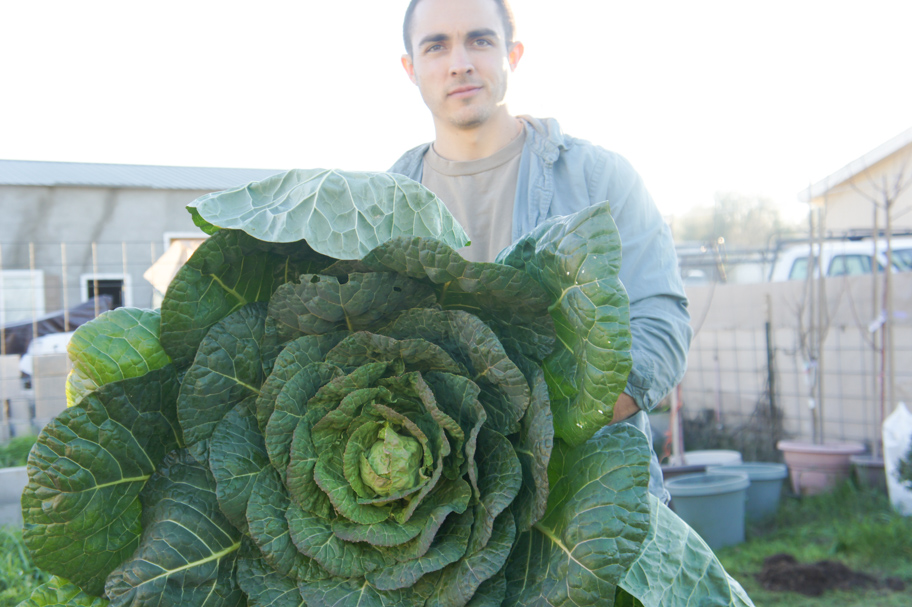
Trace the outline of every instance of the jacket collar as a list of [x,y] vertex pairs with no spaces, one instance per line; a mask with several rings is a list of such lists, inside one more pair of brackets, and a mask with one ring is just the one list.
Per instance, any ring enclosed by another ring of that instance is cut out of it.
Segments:
[[552,118],[539,119],[526,115],[518,116],[525,122],[527,143],[531,150],[548,163],[553,163],[558,159],[560,152],[568,148],[568,142],[563,134],[557,121]]
[[[525,115],[520,115],[519,119],[523,120],[526,133],[526,146],[546,163],[553,164],[558,158],[561,152],[569,148],[569,142],[562,132],[558,123],[555,119],[551,118],[540,119]],[[405,175],[417,180],[421,178],[424,156],[430,147],[431,143],[424,143],[408,151],[396,162],[391,171]]]

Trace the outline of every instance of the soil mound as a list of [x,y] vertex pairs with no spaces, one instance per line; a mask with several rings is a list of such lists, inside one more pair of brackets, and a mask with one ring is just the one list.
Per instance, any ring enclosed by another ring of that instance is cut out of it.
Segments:
[[768,557],[765,561],[761,572],[757,577],[764,589],[775,591],[788,591],[800,593],[809,596],[821,596],[826,590],[859,588],[879,585],[878,580],[862,572],[853,571],[842,563],[827,560],[806,564],[799,563],[791,554],[782,553]]

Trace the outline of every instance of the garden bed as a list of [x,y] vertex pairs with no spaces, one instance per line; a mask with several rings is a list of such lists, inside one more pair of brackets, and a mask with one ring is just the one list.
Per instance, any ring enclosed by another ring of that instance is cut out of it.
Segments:
[[718,551],[719,557],[730,574],[740,581],[756,605],[779,607],[821,607],[833,605],[856,607],[875,605],[879,607],[903,607],[912,604],[912,517],[903,517],[893,511],[885,495],[877,490],[859,488],[851,482],[846,482],[831,493],[812,497],[798,498],[792,495],[785,498],[775,519],[747,526],[747,542]]

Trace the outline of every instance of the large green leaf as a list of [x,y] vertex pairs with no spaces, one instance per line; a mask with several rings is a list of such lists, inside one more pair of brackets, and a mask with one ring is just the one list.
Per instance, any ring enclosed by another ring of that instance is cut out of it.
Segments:
[[312,514],[292,504],[286,513],[292,540],[299,551],[316,561],[333,576],[345,578],[363,577],[366,573],[393,565],[395,561],[370,544],[345,542],[333,534],[331,523],[327,520]]
[[297,279],[300,274],[317,271],[328,265],[332,261],[312,251],[304,242],[283,245],[258,241],[240,231],[224,230],[207,239],[180,270],[172,281],[162,303],[162,321],[161,344],[179,369],[186,368],[193,361],[197,348],[211,326],[247,304],[259,301],[268,301],[278,286]]
[[140,544],[133,556],[112,572],[104,588],[114,607],[130,605],[163,604],[180,605],[184,607],[228,607],[245,605],[245,598],[235,579],[235,566],[242,537],[219,510],[215,492],[215,482],[207,468],[201,465],[184,449],[168,455],[162,466],[143,491],[143,532]]
[[173,367],[169,365],[144,376],[107,384],[85,397],[80,406],[67,409],[45,427],[29,457],[28,464],[29,481],[22,498],[24,526],[23,537],[38,567],[72,581],[91,594],[101,594],[105,577],[132,553],[139,541],[141,505],[139,495],[167,452],[180,446],[181,440],[175,409],[178,385]]
[[316,169],[305,170],[295,169],[241,187],[204,195],[187,206],[197,225],[241,230],[260,240],[278,242],[305,240],[315,251],[337,259],[360,259],[372,249],[392,238],[402,235],[426,236],[440,240],[455,248],[461,248],[470,242],[464,231],[437,197],[419,183],[398,174],[357,172]]
[[207,446],[204,442],[210,438],[217,424],[239,403],[249,398],[256,399],[265,376],[262,366],[261,350],[267,309],[265,303],[254,303],[245,306],[221,320],[212,327],[200,344],[193,363],[185,375],[178,401],[178,412],[186,443],[190,447],[195,447],[199,442],[204,444],[194,449],[194,454],[206,458]]
[[496,519],[493,526],[493,533],[485,546],[477,551],[467,553],[465,557],[438,572],[424,576],[413,587],[418,594],[429,595],[425,607],[447,607],[455,605],[465,605],[485,581],[498,575],[507,560],[516,539],[516,529],[514,520],[510,511],[505,509]]
[[371,329],[388,320],[401,311],[416,306],[432,305],[434,301],[433,291],[430,286],[393,273],[351,274],[343,280],[333,276],[303,275],[298,282],[286,284],[278,289],[269,304],[269,317],[267,329],[271,339],[278,343],[286,342],[304,335],[317,335],[343,330],[352,332]]
[[612,419],[614,406],[625,386],[632,364],[629,325],[629,304],[626,292],[618,277],[621,259],[621,242],[607,202],[568,216],[549,219],[499,254],[498,261],[523,270],[535,278],[554,299],[551,309],[558,341],[555,352],[545,361],[545,374],[550,388],[555,434],[572,445],[582,444]]
[[19,604],[18,607],[105,607],[109,605],[108,599],[88,595],[75,585],[62,578],[54,576],[46,583],[40,586],[33,591],[29,598]]
[[695,607],[709,604],[713,605],[737,607],[753,607],[753,603],[738,583],[727,574],[709,547],[683,520],[653,496],[649,495],[650,520],[649,533],[643,544],[641,553],[629,568],[625,576],[619,583],[622,588],[645,605],[659,605],[670,607]]
[[435,540],[421,556],[408,560],[394,563],[384,568],[367,573],[366,578],[376,588],[384,591],[408,588],[414,585],[419,578],[428,573],[438,571],[463,557],[466,552],[474,517],[470,510],[458,515],[449,516],[436,535]]
[[507,567],[507,603],[521,605],[547,604],[556,607],[601,604],[614,597],[616,586],[638,555],[649,526],[649,509],[647,498],[649,448],[645,435],[627,423],[607,427],[580,447],[571,448],[557,440],[549,471],[552,487],[545,516],[528,531],[519,536]]
[[439,529],[450,513],[460,514],[465,511],[472,494],[469,486],[465,481],[459,480],[443,483],[428,495],[410,518],[401,524],[391,519],[372,525],[363,525],[350,522],[343,518],[337,518],[332,522],[333,532],[338,538],[351,542],[366,542],[372,545],[387,548],[385,552],[400,562],[420,557],[427,552]]
[[523,480],[519,495],[512,505],[513,510],[519,532],[527,531],[532,525],[543,517],[546,511],[549,492],[548,470],[554,439],[553,421],[547,387],[541,368],[519,354],[513,358],[522,370],[533,389],[529,407],[521,422],[520,434],[512,436],[515,446],[515,450],[522,467]]
[[388,242],[374,250],[364,258],[363,264],[377,271],[400,273],[411,278],[428,281],[435,286],[439,305],[444,308],[466,310],[488,323],[502,341],[536,360],[542,360],[552,351],[554,344],[554,327],[548,312],[552,297],[529,274],[501,264],[465,261],[455,250],[443,243],[425,238],[403,237]]
[[466,607],[502,607],[506,593],[506,584],[504,571],[502,570],[480,584]]
[[[306,430],[325,413],[326,405],[308,407],[308,401],[319,393],[320,389],[332,381],[345,379],[338,367],[324,363],[313,363],[291,377],[278,394],[275,403],[275,408],[268,420],[264,434],[266,446],[272,464],[283,476],[290,462],[292,442],[298,425],[304,422]],[[311,484],[310,480],[299,475],[299,482]],[[310,454],[314,461],[317,454]]]
[[248,598],[248,607],[307,607],[298,589],[295,579],[278,573],[273,569],[260,557],[252,558],[244,557],[238,560],[238,583]]
[[159,336],[161,315],[159,311],[130,308],[119,308],[104,313],[77,328],[70,339],[67,349],[73,368],[67,379],[66,390],[68,407],[78,404],[80,400],[103,385],[131,377],[139,377],[150,371],[159,369],[170,363],[170,359],[161,346]]
[[478,468],[478,486],[480,497],[475,506],[475,520],[472,539],[469,549],[471,553],[478,552],[487,545],[493,531],[495,519],[510,506],[519,492],[522,481],[522,471],[520,463],[509,441],[500,434],[483,426],[478,438],[478,447],[475,458]]
[[456,361],[468,370],[468,377],[476,383],[480,389],[479,400],[487,413],[487,423],[490,428],[505,435],[511,434],[519,430],[519,422],[528,406],[531,395],[530,387],[523,374],[507,354],[495,333],[477,317],[462,310],[442,310],[426,308],[414,308],[406,311],[377,332],[399,339],[423,339],[438,345]]
[[464,462],[469,461],[467,472],[476,494],[478,494],[477,469],[474,459],[478,434],[487,420],[487,414],[478,399],[480,391],[476,383],[466,377],[449,373],[432,372],[423,375],[441,412],[457,423],[459,430],[446,428],[453,446],[451,453],[453,461],[444,472],[450,478],[456,478],[462,474]]
[[256,416],[258,425],[261,431],[265,430],[266,424],[275,408],[275,401],[285,384],[295,375],[301,372],[310,364],[321,363],[325,360],[325,355],[342,339],[348,334],[345,330],[321,335],[309,335],[301,337],[287,344],[281,351],[271,365],[271,372],[262,386],[256,404]]
[[310,558],[299,552],[292,542],[286,513],[291,506],[291,501],[276,472],[271,468],[265,468],[264,473],[257,476],[248,505],[247,513],[250,536],[260,551],[267,564],[281,574],[294,580],[316,580],[328,577],[328,573],[317,563]]
[[391,591],[379,591],[363,578],[333,578],[328,580],[312,583],[303,583],[299,585],[299,590],[308,607],[403,607],[411,606],[420,607],[423,603],[423,598],[415,596],[414,592],[410,589],[406,589]]
[[217,498],[222,511],[232,524],[247,535],[248,529],[246,514],[248,501],[258,477],[267,472],[269,460],[262,435],[259,433],[253,411],[253,399],[247,399],[227,414],[217,426],[212,437],[209,464],[217,485]]

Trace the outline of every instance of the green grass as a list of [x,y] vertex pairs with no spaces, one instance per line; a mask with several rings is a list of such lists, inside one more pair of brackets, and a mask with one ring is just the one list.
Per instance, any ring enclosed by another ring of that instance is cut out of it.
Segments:
[[0,607],[13,607],[29,597],[34,589],[48,580],[50,576],[34,567],[23,541],[20,530],[11,526],[0,526]]
[[[872,490],[860,490],[849,482],[829,494],[805,498],[785,497],[775,518],[769,522],[747,525],[747,542],[718,551],[718,556],[729,573],[742,584],[757,607],[819,607],[828,606],[907,607],[912,604],[912,517],[903,517],[893,512],[884,493]],[[755,577],[761,571],[764,559],[778,553],[790,553],[801,563],[811,563],[823,560],[839,561],[851,568],[881,580],[887,576],[901,578],[907,585],[906,591],[895,592],[882,588],[851,591],[830,591],[817,598],[794,593],[765,591]]]
[[31,435],[24,435],[15,437],[0,443],[0,468],[11,467],[25,466],[28,455],[30,450],[37,440],[37,436]]

